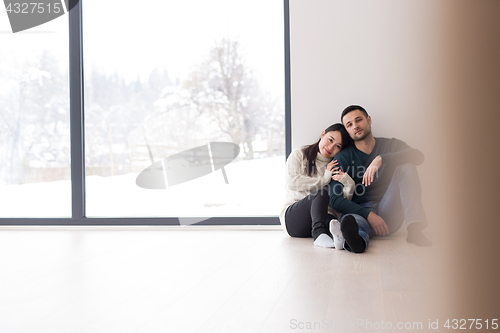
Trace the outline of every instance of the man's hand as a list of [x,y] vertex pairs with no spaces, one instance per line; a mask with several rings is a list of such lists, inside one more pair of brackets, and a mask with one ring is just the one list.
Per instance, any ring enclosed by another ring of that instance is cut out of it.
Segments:
[[374,230],[376,234],[377,235],[381,236],[385,236],[389,234],[389,229],[387,225],[383,219],[372,211],[371,211],[368,216],[367,220],[370,225]]
[[373,161],[372,161],[366,170],[363,176],[362,184],[366,186],[368,186],[372,183],[377,172],[382,165],[382,159],[379,154]]

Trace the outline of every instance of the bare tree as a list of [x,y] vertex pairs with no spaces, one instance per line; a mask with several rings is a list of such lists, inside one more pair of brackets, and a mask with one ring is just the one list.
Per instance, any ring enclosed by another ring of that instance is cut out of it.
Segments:
[[216,43],[210,51],[208,59],[201,64],[199,68],[191,73],[189,78],[185,83],[185,87],[188,91],[192,101],[197,107],[200,113],[208,112],[218,126],[220,130],[228,136],[232,142],[242,146],[247,158],[253,158],[254,153],[252,144],[257,130],[256,121],[262,114],[261,99],[259,95],[259,88],[251,70],[245,63],[240,42],[226,38]]
[[[69,166],[69,114],[67,80],[67,72],[61,69],[55,56],[46,50],[34,55],[29,59],[2,56],[0,60],[3,75],[0,79],[0,86],[4,87],[0,95],[0,127],[2,131],[2,139],[0,143],[0,157],[7,161],[7,167],[0,168],[3,181],[9,184],[23,184],[31,172],[49,168],[57,168],[61,169]],[[65,175],[58,175],[53,176],[61,180]]]

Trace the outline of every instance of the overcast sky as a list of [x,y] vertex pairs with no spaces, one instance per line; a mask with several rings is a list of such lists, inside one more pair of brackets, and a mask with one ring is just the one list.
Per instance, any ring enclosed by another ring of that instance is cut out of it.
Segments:
[[[254,0],[250,1],[220,0],[194,0],[150,1],[144,2],[116,0],[99,1],[95,0],[85,0],[83,4],[84,36],[84,64],[87,70],[93,67],[107,73],[117,72],[129,79],[145,78],[155,66],[163,67],[169,72],[172,78],[184,78],[189,71],[206,57],[211,46],[223,37],[236,38],[241,41],[247,62],[256,72],[262,84],[277,94],[283,94],[284,77],[283,24],[283,2],[279,0]],[[8,48],[12,58],[29,57],[34,48],[49,48],[59,55],[62,66],[67,63],[67,15],[24,32],[12,34],[6,11],[0,9],[0,43],[5,52]]]
[[283,6],[280,0],[261,0],[249,1],[219,0],[209,1],[205,0],[159,1],[149,7],[146,5],[154,1],[141,3],[133,2],[127,7],[123,1],[88,1],[84,1],[84,30],[85,56],[87,61],[107,71],[115,70],[124,74],[131,78],[144,77],[157,65],[166,69],[173,78],[183,78],[195,66],[206,57],[210,48],[218,40],[224,37],[236,38],[240,40],[244,49],[247,62],[257,71],[262,82],[274,90],[278,87],[283,91]]

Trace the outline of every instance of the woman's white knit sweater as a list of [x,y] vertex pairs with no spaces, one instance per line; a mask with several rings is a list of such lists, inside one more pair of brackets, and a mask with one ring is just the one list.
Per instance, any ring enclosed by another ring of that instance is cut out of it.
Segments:
[[[285,199],[283,207],[279,217],[282,226],[285,227],[285,214],[286,210],[289,206],[330,183],[332,175],[332,171],[327,170],[327,166],[331,159],[323,157],[319,152],[315,160],[316,170],[316,174],[312,176],[307,176],[307,161],[304,157],[302,149],[295,149],[290,155],[286,163],[286,186]],[[344,198],[351,200],[355,187],[355,183],[349,175],[345,174],[340,181],[344,186]],[[330,207],[328,207],[328,212],[333,215],[338,214]]]

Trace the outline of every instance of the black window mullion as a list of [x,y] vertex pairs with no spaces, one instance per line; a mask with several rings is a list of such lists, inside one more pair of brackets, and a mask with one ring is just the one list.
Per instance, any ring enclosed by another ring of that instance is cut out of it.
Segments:
[[85,216],[85,181],[84,134],[83,93],[83,63],[82,40],[82,1],[78,2],[69,12],[69,66],[70,100],[70,126],[71,148],[71,162],[72,204],[72,219],[77,225]]

